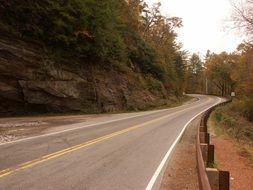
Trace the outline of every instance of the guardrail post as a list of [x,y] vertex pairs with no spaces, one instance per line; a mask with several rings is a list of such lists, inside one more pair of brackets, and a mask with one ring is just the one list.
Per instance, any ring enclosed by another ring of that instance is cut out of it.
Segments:
[[230,175],[228,171],[220,171],[215,168],[206,168],[206,170],[209,182],[212,190],[229,190],[229,183]]
[[200,146],[203,159],[205,165],[206,165],[208,158],[208,144],[204,143],[201,143]]
[[208,156],[207,160],[207,164],[208,166],[213,164],[214,162],[214,149],[215,149],[214,145],[208,145],[208,155],[206,156]]
[[229,190],[230,186],[230,173],[227,171],[219,171],[219,190]]

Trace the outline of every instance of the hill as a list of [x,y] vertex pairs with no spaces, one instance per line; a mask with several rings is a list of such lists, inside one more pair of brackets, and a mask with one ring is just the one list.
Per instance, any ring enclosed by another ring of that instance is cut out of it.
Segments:
[[121,0],[116,2],[111,0],[71,0],[59,1],[46,0],[40,1],[15,0],[1,1],[0,10],[0,99],[0,114],[15,114],[61,112],[71,112],[78,111],[90,113],[126,110],[141,110],[164,105],[169,105],[182,97],[185,81],[185,67],[182,53],[176,41],[176,35],[174,28],[181,26],[181,19],[174,17],[165,17],[159,12],[160,4],[156,4],[151,8],[141,1],[127,1]]

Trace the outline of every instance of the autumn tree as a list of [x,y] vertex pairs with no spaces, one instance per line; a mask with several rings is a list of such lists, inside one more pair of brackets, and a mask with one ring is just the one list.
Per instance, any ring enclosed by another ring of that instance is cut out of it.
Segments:
[[226,95],[230,95],[231,91],[235,90],[234,89],[235,81],[231,78],[232,67],[234,64],[233,56],[226,53],[227,52],[223,52],[219,54],[212,54],[206,61],[206,73],[208,80],[211,84],[210,89],[209,89],[212,93],[216,94],[216,93],[222,96]]
[[127,12],[124,13],[127,14],[127,17],[125,17],[125,21],[126,19],[128,23],[128,26],[132,27],[134,29],[139,32],[142,24],[143,14],[148,11],[148,6],[145,2],[144,0],[127,0],[128,6]]
[[157,65],[159,65],[160,70],[163,77],[161,78],[166,85],[169,91],[174,91],[174,93],[179,95],[183,93],[183,86],[182,88],[185,72],[185,67],[182,55],[180,50],[180,46],[176,43],[176,39],[177,35],[175,29],[182,26],[182,20],[177,17],[167,17],[162,15],[160,9],[162,3],[156,3],[150,8],[146,7],[145,11],[143,13],[142,25],[141,29],[141,33],[146,42],[152,47],[158,56],[158,59],[156,59]]
[[232,76],[234,80],[238,81],[237,84],[238,82],[237,88],[240,93],[245,94],[249,94],[247,95],[253,94],[253,45],[248,43],[243,43],[239,45],[236,52],[235,51],[236,60],[237,64],[234,64],[232,70]]
[[232,71],[232,77],[236,82],[236,91],[238,95],[238,99],[240,103],[241,114],[247,118],[251,121],[253,121],[253,44],[247,43],[243,43],[238,46],[236,53],[235,51],[236,60],[236,64],[233,66]]

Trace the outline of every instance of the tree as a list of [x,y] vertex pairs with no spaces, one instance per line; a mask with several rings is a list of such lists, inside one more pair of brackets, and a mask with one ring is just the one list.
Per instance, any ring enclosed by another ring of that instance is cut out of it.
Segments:
[[179,52],[176,57],[175,60],[175,66],[177,82],[176,81],[177,85],[176,92],[177,95],[181,95],[185,90],[186,86],[186,75],[187,71],[186,60],[185,52]]
[[253,96],[253,44],[247,43],[243,43],[238,46],[237,51],[235,54],[236,58],[236,64],[233,65],[232,73],[232,77],[236,82],[237,80],[237,91],[241,93],[242,94],[249,96]]
[[127,0],[129,9],[128,10],[128,18],[131,18],[131,22],[129,22],[129,26],[130,24],[135,30],[140,31],[140,28],[143,17],[142,16],[143,13],[148,12],[148,5],[143,1],[145,0]]
[[251,0],[245,0],[234,3],[236,2],[232,2],[233,10],[232,20],[234,21],[234,24],[236,28],[243,30],[253,41],[253,1]]
[[155,3],[151,8],[147,7],[146,8],[143,14],[141,33],[143,38],[154,50],[156,55],[158,55],[156,60],[156,64],[163,74],[162,81],[166,84],[168,91],[173,92],[177,95],[177,94],[182,95],[182,87],[179,79],[180,75],[178,71],[183,68],[178,62],[181,62],[179,57],[181,56],[180,47],[176,41],[177,34],[174,29],[182,26],[182,20],[177,17],[166,17],[162,15],[160,9],[162,3]]
[[221,54],[212,54],[206,61],[206,75],[208,79],[211,83],[211,92],[215,94],[217,93],[222,96],[226,95],[230,95],[231,91],[233,91],[235,83],[232,79],[231,74],[232,64],[233,66],[234,61],[232,55],[227,54],[226,52],[222,52]]
[[182,20],[177,17],[171,17],[163,16],[160,11],[161,3],[156,3],[150,9],[144,0],[83,0],[38,0],[34,1],[24,0],[4,0],[0,5],[0,25],[6,26],[7,32],[12,34],[23,40],[33,40],[42,44],[52,57],[62,64],[74,63],[89,67],[97,66],[105,68],[104,69],[128,68],[124,70],[132,70],[146,76],[151,76],[156,79],[161,81],[167,88],[168,92],[178,95],[182,95],[185,71],[185,62],[181,54],[180,47],[176,41],[177,35],[174,29],[182,26]]
[[188,62],[188,67],[187,71],[188,75],[187,91],[197,93],[202,93],[203,91],[203,80],[201,80],[203,76],[203,63],[201,59],[198,54],[194,53],[191,57],[189,61]]

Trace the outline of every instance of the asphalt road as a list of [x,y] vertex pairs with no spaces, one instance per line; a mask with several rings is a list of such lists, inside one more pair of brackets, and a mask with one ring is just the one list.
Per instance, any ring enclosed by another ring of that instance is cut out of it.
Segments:
[[114,117],[104,118],[100,122],[93,121],[90,123],[79,123],[71,128],[56,131],[38,136],[0,145],[0,190],[59,190],[64,189],[68,190],[73,189],[84,190],[88,189],[101,190],[122,190],[129,189],[133,190],[150,189],[159,189],[162,177],[172,151],[188,123],[195,117],[208,108],[222,101],[219,97],[194,95],[200,99],[195,102],[174,108],[154,111],[134,113],[118,114]]

